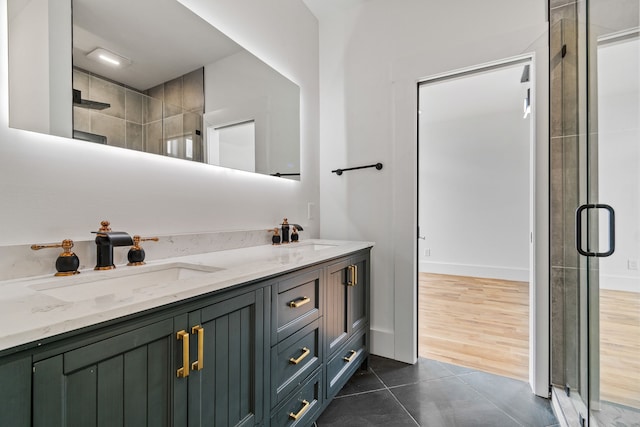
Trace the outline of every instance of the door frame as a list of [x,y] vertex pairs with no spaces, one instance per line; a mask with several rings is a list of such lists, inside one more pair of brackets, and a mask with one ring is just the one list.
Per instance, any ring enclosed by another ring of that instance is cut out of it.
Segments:
[[[418,142],[418,128],[419,86],[431,82],[459,77],[521,63],[530,64],[531,108],[531,120],[529,144],[530,171],[529,176],[529,208],[530,230],[529,268],[529,383],[537,395],[549,397],[549,308],[548,211],[546,217],[541,210],[548,209],[548,203],[540,203],[541,200],[549,200],[548,179],[546,188],[540,188],[540,181],[538,177],[548,171],[548,164],[540,168],[540,154],[537,149],[539,142],[539,115],[537,99],[540,95],[538,91],[535,53],[534,52],[449,71],[418,79],[414,86],[416,101],[415,105],[416,151]],[[417,312],[418,262],[417,240],[419,236],[418,229],[418,189],[419,157],[416,156],[415,230],[414,261],[414,290],[413,294],[414,320],[414,341],[413,350],[417,361],[418,341]],[[548,162],[548,150],[541,153],[546,155]],[[548,256],[540,258],[540,254]],[[396,304],[396,310],[401,309]]]

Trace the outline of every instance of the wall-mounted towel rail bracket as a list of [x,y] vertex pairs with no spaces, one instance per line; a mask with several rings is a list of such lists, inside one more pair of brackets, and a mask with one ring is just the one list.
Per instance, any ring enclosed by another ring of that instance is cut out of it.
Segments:
[[300,173],[283,173],[278,172],[270,174],[272,176],[278,177],[295,176],[300,176]]
[[335,173],[339,176],[343,174],[342,173],[346,171],[362,169],[369,168],[374,168],[374,166],[377,170],[381,170],[383,167],[382,163],[377,163],[375,164],[363,166],[355,167],[340,169],[333,170],[330,172]]

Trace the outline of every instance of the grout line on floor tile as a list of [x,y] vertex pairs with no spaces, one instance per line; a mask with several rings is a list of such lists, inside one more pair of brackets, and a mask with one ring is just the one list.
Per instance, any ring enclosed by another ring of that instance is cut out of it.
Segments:
[[[459,378],[469,376],[475,374],[479,372],[485,372],[483,371],[477,371],[473,372],[468,372],[457,375],[455,376]],[[468,383],[461,379],[465,384],[469,384]]]
[[449,375],[440,377],[421,380],[410,382],[389,386],[387,385],[381,380],[384,386],[389,389],[392,389],[405,386],[411,385],[415,385],[421,383],[427,383],[440,380],[453,378],[457,378],[458,376],[459,375],[451,374],[453,375]]
[[443,370],[445,370],[451,374],[448,376],[441,377],[441,378],[456,377],[459,375],[457,374],[448,367],[447,364],[437,360],[430,359],[437,363]]
[[333,399],[341,399],[341,398],[357,396],[366,394],[381,391],[383,391],[387,388],[386,387],[380,388],[359,392],[358,392],[347,394],[337,396]]
[[416,426],[420,427],[420,425],[417,421],[407,409],[398,399],[395,395],[386,384],[382,380],[372,368],[371,371],[384,386],[386,390],[401,407],[406,413],[414,422]]
[[[501,412],[518,424],[520,426],[524,427],[524,424],[523,424],[498,406],[492,401],[481,393],[475,388],[470,384],[461,379],[459,380],[463,382],[464,386],[465,385],[468,387],[484,400],[488,402]],[[471,374],[473,373],[468,373]]]

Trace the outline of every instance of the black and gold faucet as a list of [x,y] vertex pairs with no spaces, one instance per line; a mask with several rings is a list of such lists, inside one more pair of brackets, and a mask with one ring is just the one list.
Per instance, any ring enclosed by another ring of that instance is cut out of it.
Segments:
[[[288,222],[288,218],[283,218],[283,221],[281,225],[281,240],[283,244],[298,242],[298,232],[303,230],[302,226],[298,224],[291,224]],[[290,232],[290,227],[292,227],[291,235]]]
[[55,244],[49,244],[41,245],[35,244],[31,246],[31,250],[38,250],[46,248],[62,248],[63,252],[58,257],[56,261],[56,271],[55,276],[68,276],[81,273],[78,270],[80,263],[76,254],[70,251],[74,245],[73,241],[69,239],[64,239],[61,243]]
[[109,221],[101,221],[101,228],[96,232],[91,232],[96,234],[95,242],[97,247],[97,257],[95,270],[108,270],[116,268],[113,261],[113,248],[119,246],[128,246],[134,244],[133,240],[129,234],[125,232],[115,232],[111,230]]
[[159,241],[159,237],[146,237],[144,238],[138,235],[134,235],[133,240],[133,245],[130,249],[128,253],[128,259],[129,263],[127,265],[131,266],[135,266],[144,265],[145,253],[144,249],[140,246],[140,242],[145,241]]

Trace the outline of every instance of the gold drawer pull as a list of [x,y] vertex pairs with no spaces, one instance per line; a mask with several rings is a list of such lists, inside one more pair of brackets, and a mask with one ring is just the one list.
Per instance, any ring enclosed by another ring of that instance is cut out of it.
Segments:
[[302,299],[296,300],[289,302],[289,307],[293,308],[297,308],[311,302],[311,300],[310,298],[305,296]]
[[350,350],[351,355],[347,357],[343,357],[343,360],[347,362],[351,362],[357,353],[358,352],[354,350]]
[[302,348],[303,352],[297,359],[291,358],[289,360],[290,363],[296,365],[298,364],[310,354],[311,350],[305,347]]
[[191,364],[191,369],[195,371],[203,370],[204,352],[204,328],[199,325],[195,325],[197,326],[192,327],[191,333],[193,334],[197,333],[198,343],[198,359]]
[[180,330],[182,331],[177,332],[177,339],[182,341],[183,357],[183,366],[177,370],[177,377],[180,378],[189,377],[189,334],[184,330]]
[[292,419],[292,420],[296,420],[302,416],[306,411],[310,405],[310,404],[311,403],[306,400],[302,400],[303,406],[299,411],[295,414],[291,412],[288,417]]

